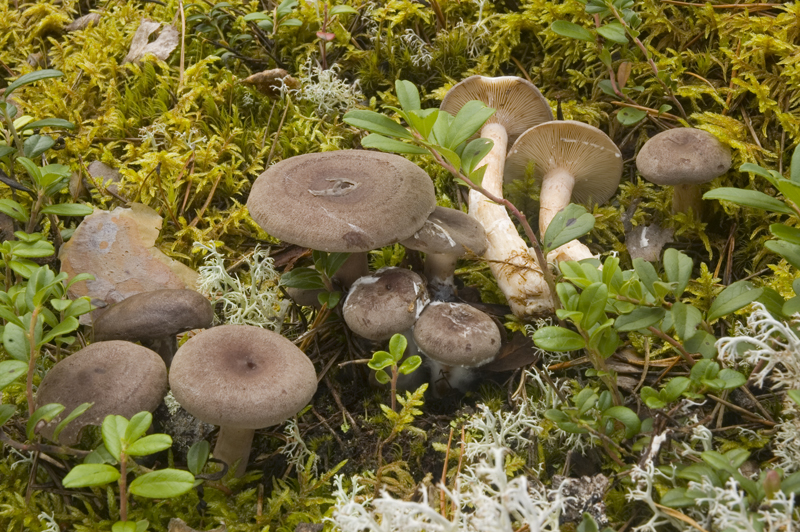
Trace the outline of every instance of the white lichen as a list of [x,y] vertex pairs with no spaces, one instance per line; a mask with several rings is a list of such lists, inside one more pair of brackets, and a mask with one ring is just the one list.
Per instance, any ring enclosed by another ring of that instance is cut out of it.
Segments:
[[310,57],[301,67],[298,77],[300,88],[288,91],[300,100],[313,104],[318,115],[323,116],[327,114],[342,112],[355,107],[364,97],[360,90],[358,80],[351,84],[338,77],[339,65],[333,64],[329,69],[322,69],[320,65],[315,64]]

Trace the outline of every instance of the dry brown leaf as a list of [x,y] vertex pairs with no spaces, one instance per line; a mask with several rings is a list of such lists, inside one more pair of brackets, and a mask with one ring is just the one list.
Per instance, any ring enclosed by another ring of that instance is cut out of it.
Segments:
[[[166,25],[146,19],[143,19],[133,38],[130,50],[122,63],[134,62],[138,62],[147,54],[152,54],[160,60],[166,60],[179,43],[179,33],[176,28],[170,25]],[[148,42],[151,34],[159,30],[161,30],[157,38],[152,42]]]

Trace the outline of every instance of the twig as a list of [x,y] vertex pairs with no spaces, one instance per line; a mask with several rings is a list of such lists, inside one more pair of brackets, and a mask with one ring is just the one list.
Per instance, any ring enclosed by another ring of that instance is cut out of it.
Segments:
[[659,329],[652,326],[646,328],[654,334],[660,338],[667,342],[675,348],[687,363],[691,366],[695,365],[695,361],[691,355],[684,348],[681,344],[671,337]]
[[447,478],[447,469],[449,458],[453,435],[453,429],[451,426],[448,441],[441,478],[440,501],[440,512],[443,517],[447,518],[446,503],[445,492],[444,487],[446,486]]
[[81,457],[86,456],[91,452],[74,449],[68,447],[48,445],[49,444],[35,443],[27,444],[19,442],[10,438],[4,431],[0,430],[0,442],[20,451],[29,452],[36,451],[53,454],[62,454]]
[[754,421],[761,423],[770,427],[774,427],[776,423],[760,417],[745,409],[716,396],[707,393],[706,396],[720,404]]

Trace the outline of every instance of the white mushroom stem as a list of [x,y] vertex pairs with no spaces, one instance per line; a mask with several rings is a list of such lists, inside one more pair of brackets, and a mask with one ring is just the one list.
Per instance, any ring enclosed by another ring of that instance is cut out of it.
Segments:
[[459,256],[458,254],[428,253],[425,259],[424,274],[428,282],[428,287],[433,300],[444,301],[452,299],[455,294],[454,274]]
[[[520,236],[505,207],[492,202],[479,192],[471,190],[469,196],[469,211],[483,226],[487,236],[488,246],[483,258],[487,261],[500,289],[506,297],[513,313],[522,318],[541,315],[553,312],[552,300],[541,270],[525,242]],[[498,124],[488,124],[481,130],[481,137],[494,141],[494,146],[484,159],[487,167],[482,184],[483,188],[495,196],[502,197],[503,175],[507,145],[507,134],[504,127]]]
[[255,431],[254,429],[241,429],[228,426],[221,426],[213,453],[214,457],[226,463],[231,468],[238,462],[235,473],[236,478],[244,475],[247,467],[253,439]]
[[[567,170],[563,168],[555,168],[544,175],[542,182],[540,197],[539,226],[540,234],[543,239],[546,231],[556,214],[568,206],[570,202],[575,182],[573,175]],[[574,240],[548,253],[547,260],[551,262],[569,260],[579,260],[593,257],[591,251],[583,244],[576,240]]]
[[430,357],[426,357],[430,367],[430,372],[433,392],[435,397],[442,397],[448,394],[450,390],[455,389],[462,393],[466,393],[474,382],[477,380],[478,374],[473,368],[458,366],[450,366],[437,361]]

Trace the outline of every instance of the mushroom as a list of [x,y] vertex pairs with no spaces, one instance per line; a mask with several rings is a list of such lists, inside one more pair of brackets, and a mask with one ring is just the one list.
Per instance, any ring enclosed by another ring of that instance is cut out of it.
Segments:
[[482,225],[473,217],[458,210],[437,206],[425,223],[412,237],[401,242],[405,247],[426,253],[424,271],[431,292],[435,300],[448,300],[455,295],[454,273],[458,259],[470,252],[480,256],[486,251],[487,245],[486,235]]
[[[579,203],[605,202],[615,193],[622,175],[622,158],[619,149],[607,135],[593,126],[572,120],[546,122],[529,129],[519,137],[510,150],[505,165],[505,181],[524,178],[527,169],[533,163],[534,177],[541,182],[539,221],[539,234],[544,235],[552,219],[574,199]],[[594,256],[587,247],[576,240],[551,251],[548,260],[579,260]]]
[[176,335],[185,331],[210,327],[213,321],[214,313],[210,302],[197,291],[186,289],[165,289],[135,294],[110,307],[94,321],[94,336],[97,341],[114,340],[141,341],[145,346],[159,352],[168,368],[177,348]]
[[702,201],[699,186],[727,172],[731,166],[731,151],[713,135],[703,130],[688,128],[677,128],[665,131],[654,136],[645,143],[636,158],[636,166],[641,175],[650,182],[661,185],[670,185],[674,187],[672,205],[672,213],[693,211],[699,219],[702,208]]
[[90,409],[67,425],[57,438],[61,444],[72,445],[78,442],[81,429],[88,425],[101,425],[104,418],[112,414],[129,418],[141,411],[154,411],[168,390],[167,372],[164,362],[156,353],[149,349],[126,341],[109,341],[94,343],[65,358],[52,367],[42,380],[37,391],[36,408],[51,403],[59,403],[65,406],[64,412],[55,418],[40,431],[43,435],[52,440],[56,428],[61,419],[82,403],[94,403]]
[[[440,109],[455,115],[468,100],[479,100],[497,110],[481,130],[480,137],[493,140],[494,146],[484,159],[487,168],[482,182],[482,187],[495,196],[502,197],[503,171],[508,143],[530,127],[553,119],[549,105],[534,84],[520,78],[510,76],[494,78],[473,76],[453,86],[443,100]],[[541,271],[546,265],[537,265],[526,243],[520,236],[505,208],[489,200],[479,192],[469,191],[469,213],[481,223],[486,232],[488,247],[483,255],[515,315],[523,318],[552,312],[552,301]]]
[[221,426],[213,455],[232,467],[238,462],[235,476],[242,476],[245,472],[255,430],[281,423],[301,410],[312,399],[317,387],[317,379],[313,364],[292,342],[274,332],[256,327],[243,325],[223,325],[206,330],[188,340],[175,354],[169,377],[172,393],[181,406],[200,420]]
[[247,202],[250,213],[259,226],[271,235],[284,241],[322,251],[358,253],[339,274],[344,279],[352,279],[367,270],[367,251],[395,243],[412,236],[423,224],[435,207],[435,191],[430,177],[420,168],[403,157],[391,154],[360,150],[344,150],[301,155],[286,159],[270,167],[256,179]]
[[491,362],[501,350],[501,337],[499,329],[491,317],[469,305],[461,303],[436,301],[429,304],[423,311],[414,327],[413,336],[419,350],[430,359],[433,376],[441,375],[441,380],[437,379],[434,385],[435,390],[442,392],[442,384],[465,391],[470,382],[472,373],[469,368],[475,368]]

